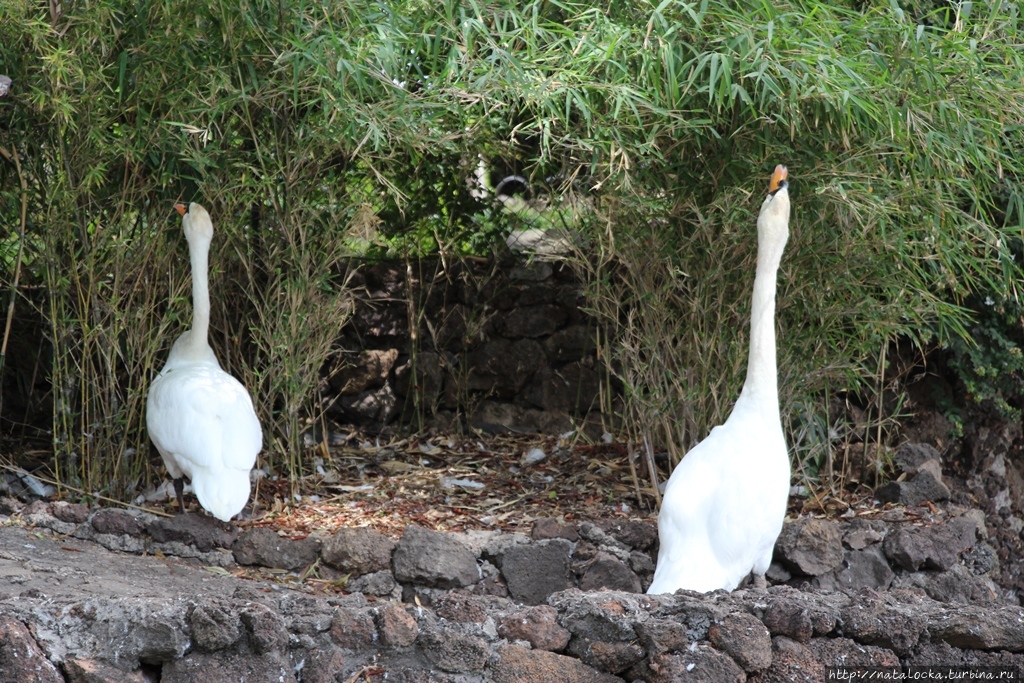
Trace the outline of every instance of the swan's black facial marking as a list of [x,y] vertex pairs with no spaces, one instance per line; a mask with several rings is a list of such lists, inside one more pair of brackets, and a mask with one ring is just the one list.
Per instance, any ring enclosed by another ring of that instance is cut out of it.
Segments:
[[788,180],[780,180],[779,183],[779,187],[774,190],[769,192],[769,196],[773,197],[782,189],[788,187]]

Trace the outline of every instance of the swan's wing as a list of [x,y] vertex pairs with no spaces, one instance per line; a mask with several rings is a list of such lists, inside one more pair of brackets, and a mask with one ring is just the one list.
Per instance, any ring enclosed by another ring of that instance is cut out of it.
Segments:
[[720,487],[721,469],[716,461],[715,455],[719,427],[710,436],[688,452],[672,473],[665,489],[663,509],[668,511],[667,517],[678,524],[681,530],[685,527],[692,530],[695,524],[681,524],[686,520],[707,519],[714,494]]
[[724,588],[732,589],[756,566],[761,572],[768,567],[763,561],[770,556],[784,516],[789,483],[788,461],[781,431],[757,428],[757,421],[731,421],[719,427],[686,455],[669,480],[658,521],[661,544],[655,577],[650,592],[669,592],[681,587],[702,591]]
[[161,375],[152,385],[147,406],[147,425],[151,437],[162,454],[170,454],[189,477],[198,468],[217,470],[225,468],[250,470],[262,445],[262,433],[247,391],[238,381],[218,368],[177,368]]
[[707,517],[707,531],[713,556],[726,573],[728,583],[734,586],[746,576],[767,547],[770,553],[784,517],[788,488],[789,472],[784,440],[780,430],[758,428],[756,422],[747,421],[739,423],[729,423],[719,428],[714,448],[714,460],[724,484],[717,488],[710,504],[713,513]]
[[[254,409],[250,395],[244,386],[237,379],[223,372],[226,381],[220,396],[222,400],[219,413],[223,425],[222,458],[225,467],[248,471],[254,466],[256,457],[262,447],[262,429]],[[230,393],[226,388],[229,383],[234,386]],[[228,393],[232,399],[227,400]]]
[[723,573],[712,546],[714,540],[709,534],[709,519],[717,514],[716,493],[721,487],[723,472],[714,459],[717,437],[714,431],[709,437],[692,449],[674,470],[667,485],[658,520],[660,547],[656,573],[649,592],[654,593],[672,592],[681,587],[693,590],[706,591],[721,587]]

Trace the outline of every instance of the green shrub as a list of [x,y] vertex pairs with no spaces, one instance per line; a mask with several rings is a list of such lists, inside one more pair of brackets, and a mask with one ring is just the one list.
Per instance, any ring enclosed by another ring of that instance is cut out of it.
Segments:
[[1024,309],[1018,301],[1004,299],[998,302],[989,297],[972,299],[977,319],[970,329],[971,337],[967,339],[957,337],[950,340],[948,345],[950,354],[948,364],[962,383],[968,400],[982,407],[988,407],[1007,420],[1020,421],[1024,392]]
[[[770,168],[780,161],[790,165],[794,207],[792,236],[779,277],[780,378],[785,406],[813,405],[825,386],[856,388],[878,376],[879,349],[896,336],[947,341],[971,337],[970,294],[1010,300],[1021,274],[1007,247],[1024,217],[1024,90],[1019,9],[1015,4],[960,4],[956,10],[801,1],[767,3],[402,2],[129,3],[107,0],[52,4],[8,0],[0,6],[0,68],[15,80],[11,95],[0,101],[1,143],[21,158],[29,186],[27,281],[46,285],[54,411],[54,446],[66,480],[122,496],[151,478],[141,411],[147,385],[188,316],[184,247],[170,203],[197,198],[211,208],[218,230],[211,261],[215,302],[213,343],[223,361],[252,387],[269,437],[265,463],[296,475],[309,466],[298,451],[298,429],[315,411],[318,363],[349,309],[341,259],[355,248],[396,255],[485,249],[516,221],[470,191],[477,159],[513,165],[536,186],[553,177],[555,192],[591,188],[578,222],[591,248],[579,263],[592,282],[592,305],[612,331],[607,350],[626,383],[633,434],[650,431],[679,451],[724,417],[740,385],[746,354],[747,314],[755,246],[753,220]],[[0,209],[5,227],[18,224],[19,184],[10,163],[0,161]],[[792,434],[821,434],[812,414]],[[795,451],[810,459],[821,444],[794,443]]]

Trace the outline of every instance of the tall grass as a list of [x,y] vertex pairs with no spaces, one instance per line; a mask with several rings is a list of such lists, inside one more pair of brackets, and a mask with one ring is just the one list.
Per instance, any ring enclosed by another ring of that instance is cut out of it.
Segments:
[[[52,347],[53,439],[62,475],[87,489],[124,495],[151,478],[140,400],[188,313],[184,246],[169,207],[174,200],[200,200],[211,209],[218,230],[213,250],[214,349],[252,389],[268,434],[267,465],[297,476],[305,467],[298,432],[314,414],[319,366],[349,309],[342,260],[370,215],[382,238],[373,252],[399,254],[482,249],[496,222],[494,207],[477,201],[468,182],[481,155],[557,192],[590,192],[586,217],[593,307],[612,332],[609,349],[629,392],[627,409],[637,432],[652,433],[678,453],[722,418],[741,383],[754,250],[753,217],[771,166],[789,164],[795,215],[779,287],[780,382],[788,405],[813,405],[824,386],[857,388],[879,376],[879,348],[898,335],[917,340],[969,338],[968,296],[981,291],[1014,301],[1021,272],[1012,250],[1021,239],[1024,96],[1020,14],[1016,4],[828,3],[813,0],[773,3],[527,1],[441,2],[344,0],[326,5],[299,0],[158,4],[89,0],[61,5],[62,14],[27,0],[0,4],[0,68],[14,79],[14,90],[0,104],[1,144],[19,156],[29,185],[26,281],[48,288],[44,314]],[[0,160],[0,209],[6,231],[19,224],[20,188],[11,164]],[[792,434],[820,434],[813,415],[796,420]],[[801,443],[802,458],[822,458],[818,445]]]

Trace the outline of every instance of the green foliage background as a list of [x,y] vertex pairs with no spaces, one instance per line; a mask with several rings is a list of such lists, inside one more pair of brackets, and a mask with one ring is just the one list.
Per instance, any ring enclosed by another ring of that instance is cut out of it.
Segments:
[[[780,378],[799,460],[813,464],[827,439],[809,406],[824,387],[856,387],[878,375],[879,350],[900,334],[919,341],[969,339],[971,294],[1017,302],[1024,199],[1024,50],[1019,3],[839,2],[580,2],[266,1],[165,3],[94,0],[54,3],[0,0],[0,71],[15,79],[11,95],[0,101],[0,144],[20,157],[29,189],[25,279],[46,286],[44,308],[53,347],[54,444],[64,478],[89,490],[125,496],[150,478],[142,413],[146,389],[188,311],[184,250],[171,202],[198,199],[210,208],[219,229],[214,248],[215,346],[225,365],[249,383],[268,429],[270,465],[300,472],[298,425],[315,394],[317,365],[347,313],[343,261],[369,227],[380,232],[379,253],[480,250],[501,219],[470,195],[468,182],[480,155],[508,163],[535,181],[553,178],[555,192],[590,192],[588,250],[577,258],[590,283],[593,308],[612,330],[608,347],[629,391],[628,416],[634,433],[652,432],[681,450],[723,417],[743,378],[749,293],[755,256],[754,217],[772,166],[783,161],[790,169],[794,215],[779,288]],[[6,250],[17,243],[21,189],[12,163],[0,162],[0,205]]]

